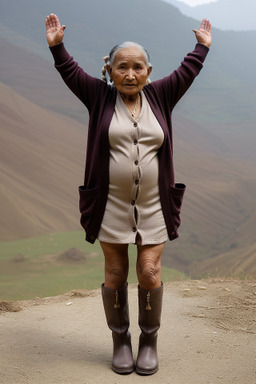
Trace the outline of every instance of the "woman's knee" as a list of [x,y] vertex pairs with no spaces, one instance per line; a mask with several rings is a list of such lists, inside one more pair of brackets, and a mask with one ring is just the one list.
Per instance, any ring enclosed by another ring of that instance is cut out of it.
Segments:
[[129,268],[128,251],[128,245],[102,243],[101,241],[101,245],[105,258],[105,285],[110,288],[114,289],[118,289],[126,283],[128,275]]
[[137,272],[138,279],[140,284],[141,288],[149,290],[157,288],[161,285],[161,256],[165,243],[151,246],[138,246]]
[[148,290],[155,289],[156,287],[160,286],[161,282],[161,264],[159,261],[155,262],[156,261],[144,259],[143,261],[139,262],[138,261],[137,270],[138,278],[141,288],[148,289]]
[[129,270],[128,262],[111,262],[105,261],[105,279],[113,285],[115,285],[115,289],[120,287],[124,285],[126,283],[128,275],[128,268]]

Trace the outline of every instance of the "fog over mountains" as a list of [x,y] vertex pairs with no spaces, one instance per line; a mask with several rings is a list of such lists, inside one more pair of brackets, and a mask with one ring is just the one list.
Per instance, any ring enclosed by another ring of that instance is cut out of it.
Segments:
[[[77,186],[82,183],[85,151],[87,114],[83,106],[66,88],[55,69],[46,43],[44,22],[46,15],[54,11],[67,27],[65,34],[65,45],[81,66],[94,76],[100,77],[103,56],[119,41],[134,40],[143,44],[149,51],[153,65],[152,80],[166,75],[176,68],[187,52],[193,49],[195,40],[192,29],[200,23],[183,15],[177,8],[160,0],[131,0],[128,7],[137,11],[127,14],[127,3],[119,0],[109,0],[108,5],[102,0],[74,0],[46,0],[42,2],[10,0],[2,6],[0,18],[0,47],[1,51],[0,70],[0,138],[1,142],[0,163],[0,203],[1,207],[0,240],[11,240],[45,233],[79,229],[78,199]],[[256,244],[255,240],[256,214],[256,153],[255,149],[256,137],[255,125],[256,117],[255,101],[256,93],[256,51],[251,49],[255,43],[256,32],[226,32],[213,28],[213,44],[202,71],[190,90],[177,107],[173,116],[176,180],[183,182],[188,186],[184,202],[180,239],[167,245],[164,258],[165,264],[194,275],[211,272],[256,274]]]
[[218,1],[192,7],[186,4],[181,1],[173,0],[162,0],[173,5],[176,7],[185,15],[199,20],[206,17],[211,20],[212,24],[215,28],[219,28],[223,30],[238,30],[243,31],[256,30],[255,13],[256,15],[256,4],[255,0],[218,0]]

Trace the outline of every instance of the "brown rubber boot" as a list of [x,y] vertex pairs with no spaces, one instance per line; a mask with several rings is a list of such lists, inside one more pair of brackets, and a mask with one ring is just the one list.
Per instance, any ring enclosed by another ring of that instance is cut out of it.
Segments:
[[157,332],[160,326],[161,313],[162,309],[163,283],[160,287],[150,291],[146,291],[138,287],[139,309],[139,325],[141,329],[141,333],[139,341],[138,355],[136,365],[136,372],[141,375],[150,375],[155,373],[158,369],[157,344]]
[[128,329],[130,324],[129,319],[128,296],[128,285],[126,282],[126,285],[118,290],[114,290],[106,287],[102,283],[102,296],[105,313],[108,326],[112,331],[113,343],[113,349],[112,370],[117,373],[122,374],[127,374],[133,372],[134,368],[134,363],[131,344],[131,337]]

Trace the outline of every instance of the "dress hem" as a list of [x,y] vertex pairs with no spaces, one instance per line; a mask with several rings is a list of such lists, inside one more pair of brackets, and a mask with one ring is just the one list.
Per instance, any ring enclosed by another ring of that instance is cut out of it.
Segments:
[[164,236],[159,239],[143,239],[143,241],[136,242],[136,239],[132,240],[124,239],[123,240],[117,239],[112,239],[106,238],[108,239],[101,238],[99,239],[98,237],[98,241],[113,244],[127,244],[146,245],[154,245],[163,243],[167,241],[168,240],[168,236]]

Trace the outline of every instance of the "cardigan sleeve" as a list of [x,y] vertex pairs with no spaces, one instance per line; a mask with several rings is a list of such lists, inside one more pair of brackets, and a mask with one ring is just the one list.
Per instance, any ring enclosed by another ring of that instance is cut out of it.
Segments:
[[69,88],[82,102],[88,109],[89,113],[92,108],[93,102],[95,100],[97,91],[99,86],[102,86],[103,82],[99,79],[93,77],[89,75],[75,62],[73,58],[67,51],[63,43],[62,43],[49,48],[52,54],[55,62],[55,67],[58,71],[66,84]]
[[196,77],[199,73],[203,67],[203,63],[207,55],[209,48],[202,44],[197,43],[194,50],[186,56],[179,67],[175,70],[168,76],[160,80],[153,82],[152,85],[157,89],[158,93],[162,96],[164,105],[167,101],[170,109],[172,110],[177,103],[185,93],[191,85]]

